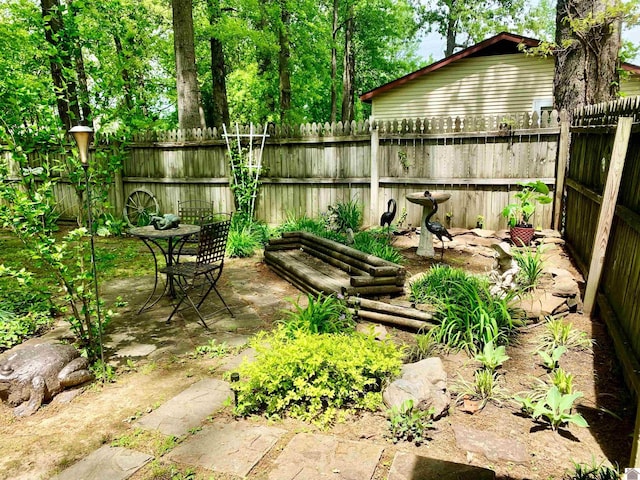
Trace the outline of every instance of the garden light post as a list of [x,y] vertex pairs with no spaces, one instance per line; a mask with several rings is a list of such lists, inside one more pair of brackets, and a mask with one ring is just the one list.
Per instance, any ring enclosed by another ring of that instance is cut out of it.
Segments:
[[102,373],[102,380],[104,383],[105,377],[105,367],[102,340],[102,329],[99,294],[95,256],[94,238],[92,217],[91,194],[88,170],[89,166],[88,157],[88,148],[90,139],[94,131],[90,127],[78,125],[71,128],[69,132],[73,135],[78,147],[80,160],[84,171],[86,193],[87,195],[87,206],[88,226],[90,234],[91,260],[96,303],[96,310],[98,326],[98,335]]

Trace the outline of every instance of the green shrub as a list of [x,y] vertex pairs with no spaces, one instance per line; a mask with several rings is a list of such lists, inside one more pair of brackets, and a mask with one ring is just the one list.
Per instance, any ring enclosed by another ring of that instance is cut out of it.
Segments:
[[592,346],[592,340],[588,338],[585,332],[574,329],[572,323],[565,323],[562,319],[549,316],[546,320],[545,328],[540,340],[538,347],[539,350],[551,351],[558,347],[563,346],[569,349],[578,349],[589,350]]
[[261,249],[268,240],[269,236],[269,230],[267,226],[250,218],[242,214],[238,214],[233,216],[229,233],[226,252],[229,257],[235,257],[242,258],[252,256],[256,250]]
[[388,422],[392,439],[395,443],[399,441],[405,441],[414,442],[418,447],[425,439],[425,432],[429,429],[433,428],[432,418],[435,412],[433,407],[426,411],[414,409],[413,400],[409,399],[403,402],[399,407],[392,407],[388,412],[389,417]]
[[410,286],[412,300],[418,303],[430,303],[434,308],[434,317],[439,323],[433,330],[434,339],[455,349],[463,349],[474,352],[481,351],[487,343],[492,342],[496,345],[505,342],[509,333],[514,328],[509,305],[510,297],[500,298],[491,295],[488,279],[471,275],[460,269],[450,268],[446,266],[435,266]]
[[575,400],[583,396],[581,392],[576,392],[569,394],[562,394],[554,384],[548,391],[544,398],[536,402],[532,401],[530,397],[521,398],[515,397],[516,401],[521,402],[522,410],[527,413],[535,420],[541,419],[546,420],[554,431],[565,424],[572,423],[580,427],[588,427],[586,420],[579,413],[571,414]]
[[331,334],[317,335],[300,332],[291,339],[283,329],[279,328],[275,332],[258,335],[251,343],[257,352],[255,362],[243,364],[239,369],[240,381],[232,383],[232,388],[237,392],[236,415],[243,416],[258,413],[277,418],[288,416],[314,422],[325,426],[341,416],[341,409],[362,409],[374,411],[380,407],[382,401],[381,386],[389,379],[399,374],[401,366],[402,350],[391,341],[376,341],[373,336]]
[[24,340],[37,334],[40,332],[49,328],[53,320],[47,313],[39,312],[34,312],[21,315],[15,315],[14,313],[4,310],[0,310],[0,352],[19,344]]
[[325,219],[317,218],[312,218],[305,215],[301,217],[296,217],[289,213],[285,222],[276,228],[276,234],[280,235],[285,232],[304,231],[325,238],[344,243],[345,239],[344,235],[329,229]]
[[353,232],[357,232],[361,227],[363,219],[363,207],[354,198],[346,202],[339,202],[334,206],[328,206],[328,225],[330,229],[338,232],[345,233],[350,228]]
[[516,277],[516,281],[523,290],[529,290],[535,288],[539,282],[543,269],[542,248],[535,249],[535,251],[527,247],[523,247],[520,249],[512,249],[513,256],[520,270],[519,271]]
[[504,399],[508,398],[505,389],[499,383],[499,378],[498,374],[488,369],[483,368],[476,371],[474,375],[474,381],[470,382],[460,379],[452,385],[452,390],[457,393],[457,401],[464,397],[469,397],[480,402],[480,409],[484,407],[488,401],[492,401],[499,403]]
[[403,263],[404,259],[398,250],[389,244],[389,238],[386,232],[379,229],[374,229],[366,231],[358,232],[354,235],[354,243],[351,247],[368,254],[373,255],[388,261],[399,264]]
[[505,347],[503,346],[494,347],[493,342],[489,342],[484,345],[483,351],[475,356],[475,360],[481,363],[488,370],[493,372],[502,365],[505,361],[511,358],[505,354]]
[[355,324],[343,301],[332,295],[327,295],[319,294],[317,298],[312,295],[308,295],[308,305],[302,308],[296,301],[291,302],[294,306],[294,311],[286,310],[283,311],[285,318],[280,322],[289,336],[294,336],[299,332],[314,334],[353,332]]
[[566,475],[562,478],[565,480],[617,480],[620,478],[620,474],[617,469],[601,464],[596,466],[595,462],[591,465],[582,464],[574,462],[574,473]]

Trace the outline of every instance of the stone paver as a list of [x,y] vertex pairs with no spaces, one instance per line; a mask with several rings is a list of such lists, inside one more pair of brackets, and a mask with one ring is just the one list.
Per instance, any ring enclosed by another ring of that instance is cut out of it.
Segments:
[[236,475],[242,477],[246,476],[261,458],[269,451],[282,435],[286,433],[286,430],[273,427],[251,425],[245,422],[223,423],[219,422],[207,426],[174,449],[165,457],[170,461],[204,468],[218,472]]
[[229,371],[236,370],[244,361],[251,363],[255,361],[257,353],[254,348],[247,348],[238,354],[232,357],[225,359],[219,368],[222,371]]
[[469,452],[479,453],[485,456],[488,460],[495,461],[502,461],[518,463],[528,463],[530,459],[525,447],[520,441],[512,438],[502,437],[493,432],[480,430],[460,425],[452,425],[458,447]]
[[406,452],[398,452],[394,458],[387,480],[495,480],[495,474],[493,471],[479,467],[440,460],[419,456]]
[[52,480],[123,480],[128,478],[153,458],[152,456],[120,447],[112,447],[105,445],[92,453],[53,478]]
[[368,480],[372,477],[383,450],[382,446],[364,442],[349,441],[330,436],[304,433],[300,433],[293,438],[276,460],[274,469],[269,473],[269,480],[317,480],[329,478],[339,480]]
[[212,379],[206,379],[192,385],[186,390],[174,397],[157,409],[137,422],[137,426],[147,430],[157,430],[166,435],[182,436],[188,433],[190,429],[200,426],[207,417],[224,406],[226,399],[233,395],[228,382]]

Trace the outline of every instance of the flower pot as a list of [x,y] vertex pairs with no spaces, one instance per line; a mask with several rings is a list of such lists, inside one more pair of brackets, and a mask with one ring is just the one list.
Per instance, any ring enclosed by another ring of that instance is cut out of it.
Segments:
[[533,227],[529,227],[515,226],[510,229],[510,233],[511,239],[514,245],[519,246],[529,246],[534,235],[535,231]]

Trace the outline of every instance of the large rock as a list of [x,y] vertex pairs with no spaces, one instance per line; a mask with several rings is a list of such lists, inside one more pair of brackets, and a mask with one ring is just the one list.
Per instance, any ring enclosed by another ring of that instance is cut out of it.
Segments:
[[452,425],[458,447],[468,452],[479,453],[483,455],[490,461],[497,461],[510,462],[524,464],[528,463],[530,459],[525,447],[521,442],[513,438],[504,437],[500,436],[493,432],[478,430],[460,425]]
[[400,407],[404,401],[411,399],[415,408],[426,411],[431,407],[435,408],[434,418],[438,418],[446,414],[450,403],[450,398],[447,388],[447,374],[440,358],[436,357],[431,357],[412,364],[403,365],[401,377],[393,381],[383,392],[383,400],[388,407]]

